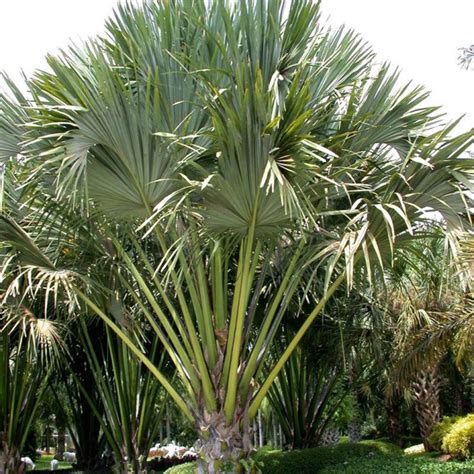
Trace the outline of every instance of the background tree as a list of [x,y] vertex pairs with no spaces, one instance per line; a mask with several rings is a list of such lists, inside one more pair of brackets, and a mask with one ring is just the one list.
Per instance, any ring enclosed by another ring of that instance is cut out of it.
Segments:
[[427,344],[427,335],[446,325],[447,321],[460,318],[461,314],[459,305],[463,302],[469,279],[463,267],[457,264],[444,237],[441,233],[439,236],[413,243],[419,258],[395,266],[390,280],[389,312],[393,313],[389,320],[393,324],[394,343],[399,349],[392,359],[393,365],[391,380],[393,384],[408,383],[412,384],[414,403],[421,434],[427,450],[431,448],[428,439],[435,424],[441,420],[440,390],[440,365],[449,353],[450,337],[435,341],[431,338],[431,344]]
[[[93,334],[97,329],[97,322],[89,327],[81,320],[79,332],[82,342],[100,399],[99,407],[94,406],[94,413],[98,415],[102,430],[118,464],[118,469],[124,472],[146,472],[146,463],[150,449],[158,437],[161,419],[163,418],[166,396],[163,400],[161,387],[151,373],[138,363],[128,348],[109,328],[105,328],[105,343],[102,347],[95,344]],[[163,352],[160,356],[159,343],[156,338],[151,342],[143,340],[139,343],[149,347],[146,351],[157,367],[162,367]],[[139,339],[142,331],[134,329],[132,321],[128,320],[127,331],[130,337]],[[81,385],[81,392],[90,393],[87,386]],[[101,406],[105,407],[102,418],[97,409]],[[93,400],[88,401],[94,405]]]
[[459,53],[458,60],[459,63],[462,68],[469,69],[469,68],[474,57],[474,45],[470,45],[469,47],[464,47],[459,49]]

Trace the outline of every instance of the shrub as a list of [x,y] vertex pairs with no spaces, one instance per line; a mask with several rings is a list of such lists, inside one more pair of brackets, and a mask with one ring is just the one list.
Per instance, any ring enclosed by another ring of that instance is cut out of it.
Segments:
[[444,417],[442,421],[435,425],[431,434],[428,439],[429,444],[433,447],[433,449],[437,451],[441,451],[444,437],[447,435],[452,427],[461,417],[457,416],[455,417]]
[[474,414],[470,414],[456,421],[452,426],[447,434],[443,437],[442,448],[443,452],[448,453],[459,459],[466,459],[474,457]]
[[165,471],[166,474],[194,474],[196,470],[196,463],[194,462],[192,463],[188,463],[177,465]]

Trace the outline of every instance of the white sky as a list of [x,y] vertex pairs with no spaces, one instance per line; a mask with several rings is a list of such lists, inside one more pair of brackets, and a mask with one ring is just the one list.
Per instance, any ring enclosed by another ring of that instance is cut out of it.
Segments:
[[[330,23],[336,26],[344,23],[359,32],[374,48],[381,58],[401,67],[404,79],[413,79],[414,83],[424,85],[433,92],[430,104],[443,106],[450,119],[466,114],[460,129],[467,130],[474,127],[474,70],[464,71],[457,66],[457,48],[474,44],[474,0],[389,0],[323,0],[323,16],[330,15]],[[29,75],[35,68],[43,67],[45,54],[66,46],[70,40],[84,39],[102,31],[104,20],[111,12],[118,0],[0,0],[0,68],[16,78],[21,68]]]

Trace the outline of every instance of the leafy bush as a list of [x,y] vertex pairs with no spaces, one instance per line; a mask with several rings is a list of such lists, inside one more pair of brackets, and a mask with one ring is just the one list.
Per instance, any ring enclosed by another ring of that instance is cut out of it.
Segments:
[[333,416],[331,424],[337,428],[342,431],[347,429],[347,424],[354,420],[359,420],[360,416],[357,401],[353,394],[347,394],[343,399]]
[[474,457],[474,414],[470,414],[456,421],[452,426],[447,434],[443,437],[442,448],[443,452],[448,453],[459,459],[466,459]]
[[194,462],[192,463],[187,463],[178,465],[171,468],[165,471],[165,474],[194,474],[196,469],[196,463]]
[[428,439],[429,444],[430,443],[434,450],[441,451],[442,447],[442,443],[444,438],[449,432],[452,427],[460,418],[459,415],[455,417],[443,417],[442,421],[435,425],[431,434]]

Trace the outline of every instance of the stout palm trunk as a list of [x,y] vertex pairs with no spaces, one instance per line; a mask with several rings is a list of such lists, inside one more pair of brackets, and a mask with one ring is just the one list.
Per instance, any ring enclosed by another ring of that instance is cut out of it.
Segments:
[[435,425],[441,421],[440,401],[439,400],[440,382],[439,380],[437,366],[432,366],[419,373],[413,385],[413,391],[415,402],[415,410],[417,419],[419,424],[420,432],[426,450],[432,449],[428,439]]

